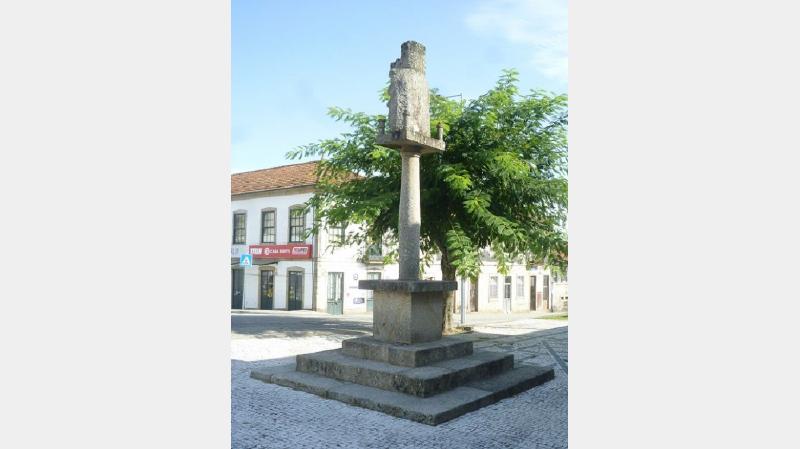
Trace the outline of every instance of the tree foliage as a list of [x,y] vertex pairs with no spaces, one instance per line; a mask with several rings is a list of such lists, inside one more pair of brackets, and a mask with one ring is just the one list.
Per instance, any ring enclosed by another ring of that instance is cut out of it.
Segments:
[[[567,204],[567,96],[538,91],[520,94],[516,70],[506,70],[489,92],[466,104],[443,97],[435,88],[431,92],[431,135],[436,135],[436,124],[443,123],[447,151],[422,157],[420,168],[422,214],[421,243],[423,254],[441,254],[443,279],[455,279],[456,275],[475,278],[480,270],[482,250],[490,249],[500,271],[505,273],[511,260],[523,260],[530,264],[544,264],[562,267],[566,265],[567,241],[565,228]],[[362,230],[348,236],[344,243],[368,244],[397,233],[401,166],[398,152],[375,144],[378,116],[335,107],[329,110],[330,117],[350,125],[352,129],[338,137],[305,145],[287,155],[293,159],[315,157],[320,159],[318,189],[308,205],[316,211],[317,220],[312,231],[318,232],[325,222],[362,223]]]

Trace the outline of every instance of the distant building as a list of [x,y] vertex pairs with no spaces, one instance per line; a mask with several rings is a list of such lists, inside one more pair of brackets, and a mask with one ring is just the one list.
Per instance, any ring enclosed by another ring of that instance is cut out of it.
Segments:
[[[236,309],[315,310],[334,314],[368,312],[372,307],[372,291],[358,289],[358,279],[397,279],[398,264],[383,264],[383,249],[379,246],[364,248],[350,245],[333,248],[330,243],[343,238],[347,233],[357,230],[357,225],[329,226],[323,232],[302,238],[314,221],[313,211],[303,213],[303,206],[312,197],[316,180],[314,173],[317,161],[234,174],[231,178],[232,231],[231,260],[231,308]],[[559,284],[551,276],[549,270],[539,267],[528,269],[521,263],[513,264],[507,276],[497,273],[496,264],[487,253],[476,285],[465,282],[465,297],[470,311],[556,311],[561,309]],[[425,278],[441,279],[440,263],[436,260],[425,271]],[[239,264],[241,254],[252,254],[252,266],[244,267]],[[456,291],[456,304],[460,299],[460,292]]]
[[560,275],[554,275],[554,280],[553,289],[554,293],[553,297],[554,305],[554,311],[559,312],[568,312],[568,284],[567,273]]

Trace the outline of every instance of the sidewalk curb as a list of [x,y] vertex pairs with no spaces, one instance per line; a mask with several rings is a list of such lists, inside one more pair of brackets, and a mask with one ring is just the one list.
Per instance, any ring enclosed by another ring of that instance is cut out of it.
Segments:
[[[472,322],[468,320],[463,324],[463,326],[473,326],[471,327],[496,324],[511,323],[518,321],[526,320],[531,319],[542,319],[549,316],[559,315],[562,313],[554,313],[552,314],[543,315],[537,316],[522,316],[503,320],[479,322]],[[454,327],[462,326],[459,322],[458,324],[454,324]],[[565,322],[569,322],[566,319]]]

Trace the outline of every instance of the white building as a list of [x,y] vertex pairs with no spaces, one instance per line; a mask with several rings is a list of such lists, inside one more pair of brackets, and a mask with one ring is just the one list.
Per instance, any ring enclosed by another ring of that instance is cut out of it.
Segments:
[[[544,312],[561,311],[563,308],[559,302],[555,289],[554,279],[549,270],[541,266],[527,267],[522,263],[509,264],[509,271],[505,274],[499,273],[496,261],[492,260],[489,253],[485,252],[482,256],[481,271],[476,283],[459,279],[459,291],[456,291],[456,300],[454,312],[460,311],[460,291],[461,285],[465,286],[465,302],[468,306],[467,311],[507,312],[530,311],[540,311]],[[439,263],[433,263],[425,272],[425,277],[429,279],[442,279]]]
[[[398,264],[384,265],[379,250],[348,246],[333,248],[329,242],[356,228],[352,224],[346,229],[334,228],[303,239],[304,234],[314,221],[313,212],[302,214],[303,205],[313,196],[316,162],[308,162],[231,175],[232,220],[233,224],[231,254],[232,276],[231,303],[233,309],[316,310],[335,314],[367,312],[372,306],[371,291],[358,289],[358,279],[397,279]],[[498,274],[495,263],[486,257],[476,286],[467,282],[465,292],[470,311],[496,311],[559,310],[560,306],[554,303],[553,280],[548,271],[541,268],[527,269],[523,264],[514,264],[507,275]],[[427,279],[442,279],[439,264],[434,263],[424,272]],[[242,267],[239,263],[241,254],[252,254],[252,267]],[[455,292],[458,304],[460,292]]]

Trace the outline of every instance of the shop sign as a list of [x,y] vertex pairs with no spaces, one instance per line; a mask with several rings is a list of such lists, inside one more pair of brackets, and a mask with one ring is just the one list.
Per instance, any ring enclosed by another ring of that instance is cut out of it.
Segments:
[[312,255],[312,245],[308,244],[288,244],[284,245],[249,245],[249,254],[256,259],[311,259]]

